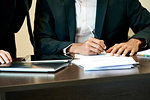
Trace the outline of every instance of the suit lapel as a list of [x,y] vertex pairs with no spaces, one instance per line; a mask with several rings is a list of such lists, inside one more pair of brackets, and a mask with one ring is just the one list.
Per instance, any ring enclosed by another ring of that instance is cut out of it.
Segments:
[[[70,37],[70,41],[73,42],[75,41],[76,25],[76,17],[75,13],[76,15],[75,8],[75,0],[64,0],[64,5],[66,14],[67,22],[66,24],[68,24],[69,31]],[[97,35],[99,39],[101,38],[102,30],[103,30],[103,26],[105,18],[107,8],[108,2],[108,0],[97,0],[97,7],[96,16],[95,31],[96,37]]]
[[97,5],[96,18],[95,29],[95,33],[97,37],[98,35],[97,39],[98,37],[100,40],[102,32],[103,28],[103,26],[105,18],[107,8],[108,2],[108,0],[97,0]]
[[73,42],[75,41],[76,25],[76,22],[75,17],[76,19],[75,15],[76,17],[75,12],[75,0],[64,0],[65,11],[66,13],[67,23],[65,24],[68,24],[69,31],[70,37],[70,41]]

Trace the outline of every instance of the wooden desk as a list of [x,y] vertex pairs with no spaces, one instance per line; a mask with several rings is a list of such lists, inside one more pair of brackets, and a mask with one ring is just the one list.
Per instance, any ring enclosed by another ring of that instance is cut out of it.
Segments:
[[7,73],[1,72],[0,75],[0,100],[146,100],[150,99],[150,58],[145,58],[139,57],[138,59],[140,63],[141,64],[132,69],[122,70],[117,70],[95,71],[83,71],[83,69],[74,65],[70,65],[64,69],[59,71],[59,72],[52,74],[54,73]]

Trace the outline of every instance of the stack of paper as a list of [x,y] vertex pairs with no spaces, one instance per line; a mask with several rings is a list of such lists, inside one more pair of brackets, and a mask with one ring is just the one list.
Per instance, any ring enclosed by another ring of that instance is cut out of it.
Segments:
[[112,69],[123,69],[130,68],[134,67],[133,64],[138,64],[138,62],[137,62],[131,57],[126,57],[120,56],[121,57],[112,56],[108,55],[110,54],[103,55],[99,55],[85,56],[77,54],[76,56],[75,54],[75,58],[77,58],[77,60],[73,60],[72,63],[73,63],[80,66],[84,67],[84,70],[97,70]]

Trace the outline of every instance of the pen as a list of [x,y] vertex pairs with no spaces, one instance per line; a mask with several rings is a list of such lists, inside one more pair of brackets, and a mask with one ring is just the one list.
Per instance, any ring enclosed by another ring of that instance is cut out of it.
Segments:
[[89,26],[88,27],[90,31],[94,36],[95,38],[99,38],[95,35],[97,34],[93,34],[95,33],[93,29]]
[[[96,36],[98,35],[94,34],[94,30],[89,26],[88,27],[90,31],[94,36],[96,38],[98,37]],[[102,51],[101,54],[106,54],[105,49],[103,53]],[[107,47],[103,48],[106,49],[106,48]]]

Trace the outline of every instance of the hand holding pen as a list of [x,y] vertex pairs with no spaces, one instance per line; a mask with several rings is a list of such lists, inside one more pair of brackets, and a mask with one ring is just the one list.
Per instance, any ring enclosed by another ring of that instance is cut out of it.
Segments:
[[[75,54],[90,55],[96,55],[101,53],[105,51],[104,50],[106,47],[103,40],[96,39],[98,38],[95,36],[97,38],[91,37],[89,39],[82,43],[73,43],[68,49],[67,47],[67,51],[66,49],[67,53],[71,54]],[[93,35],[93,33],[92,31],[94,30],[91,31]]]
[[[98,40],[101,41],[97,44],[100,45],[102,47],[103,51],[103,52],[100,53],[107,53],[105,52],[106,46],[107,45],[105,45],[103,40]],[[89,26],[88,27],[92,35],[93,33],[94,37],[94,38],[98,39],[98,37],[95,33],[93,29]]]
[[67,53],[74,54],[90,55],[94,55],[101,54],[103,51],[104,53],[104,48],[106,48],[106,47],[103,40],[100,40],[93,37],[90,37],[89,39],[82,43],[74,43],[67,49]]

